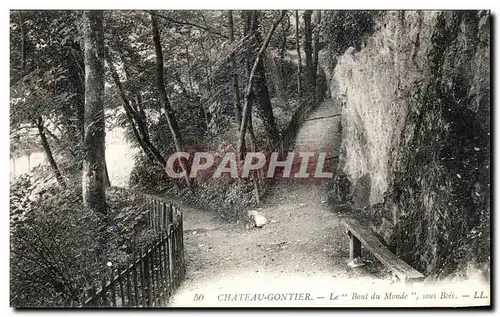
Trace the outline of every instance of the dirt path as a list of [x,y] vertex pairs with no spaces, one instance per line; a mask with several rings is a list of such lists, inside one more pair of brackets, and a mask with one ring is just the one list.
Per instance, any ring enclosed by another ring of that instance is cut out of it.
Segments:
[[[236,301],[238,302],[223,301],[225,294],[267,292],[308,292],[320,295],[317,290],[332,291],[339,286],[356,279],[357,288],[359,283],[387,285],[391,280],[377,278],[369,272],[369,266],[359,269],[351,269],[346,264],[348,260],[348,241],[343,227],[340,222],[340,216],[335,214],[326,203],[326,180],[321,181],[309,179],[299,180],[287,179],[278,181],[269,195],[264,200],[260,210],[270,222],[262,228],[246,230],[244,224],[224,224],[208,213],[192,209],[185,210],[185,254],[187,265],[187,278],[173,298],[171,306],[256,306],[255,302]],[[299,132],[296,139],[295,151],[331,151],[340,147],[339,116],[330,117],[341,112],[332,101],[326,101],[312,113]],[[293,301],[284,301],[278,305],[298,305]],[[258,305],[277,305],[276,302],[259,302]],[[203,294],[203,300],[195,301],[195,294]],[[386,274],[382,271],[374,275],[381,277]],[[331,155],[337,156],[336,149]]]

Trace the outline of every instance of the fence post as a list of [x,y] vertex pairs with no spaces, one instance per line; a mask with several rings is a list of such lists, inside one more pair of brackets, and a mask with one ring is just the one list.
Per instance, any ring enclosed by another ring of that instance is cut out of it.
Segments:
[[151,306],[156,306],[156,291],[155,287],[156,285],[155,278],[154,259],[154,245],[153,245],[147,256],[150,267],[150,271],[151,299]]
[[170,276],[171,266],[169,260],[169,247],[168,243],[169,239],[168,240],[169,230],[170,226],[167,226],[167,230],[163,233],[163,258],[165,265],[165,274],[167,282],[167,290],[166,296],[167,294],[168,299],[170,299],[171,293],[171,274]]
[[[157,238],[158,244],[158,248],[157,253],[156,255],[159,267],[159,273],[157,277],[157,281],[159,282],[158,289],[158,294],[159,302],[160,306],[165,304],[163,296],[164,294],[164,287],[163,287],[165,282],[163,272],[163,268],[162,257],[161,252],[162,248],[161,231]],[[163,214],[163,203],[162,205],[162,216]]]
[[133,301],[131,283],[131,275],[132,277],[131,271],[131,267],[129,262],[127,262],[127,270],[126,283],[127,301],[127,306],[133,306]]
[[143,251],[144,256],[143,259],[144,274],[146,297],[146,306],[149,307],[151,306],[151,289],[150,270],[148,253],[148,249],[149,248],[145,247],[145,251]]
[[180,228],[180,239],[181,245],[180,252],[182,252],[182,258],[181,262],[182,268],[182,279],[184,279],[186,271],[184,253],[184,249],[183,230],[183,213],[181,209],[181,214],[180,225],[179,230]]
[[177,238],[178,232],[177,224],[175,221],[173,225],[172,244],[173,263],[174,279],[174,284],[175,290],[177,289],[179,285],[178,276],[178,253],[177,255],[178,247],[177,248],[178,240],[178,236]]
[[159,232],[161,230],[160,225],[161,227],[160,217],[160,213],[161,203],[158,201],[156,201],[155,216],[155,228],[156,232]]
[[180,285],[180,254],[179,233],[180,235],[179,228],[179,223],[176,223],[176,226],[175,231],[176,229],[175,236],[175,255],[176,269],[176,273],[177,289]]
[[116,307],[116,294],[115,289],[114,276],[113,271],[111,268],[110,277],[110,285],[109,283],[111,290],[111,299],[113,307]]
[[[137,258],[135,253],[134,252],[133,263],[133,275],[134,293],[134,305],[135,307],[139,307],[140,306],[139,301],[138,279],[137,268],[137,261],[136,263]],[[139,261],[139,265],[140,267],[140,263]]]
[[162,231],[166,231],[167,229],[167,205],[164,201],[162,204]]
[[143,307],[147,307],[147,300],[145,272],[144,263],[143,252],[143,248],[141,248],[140,251],[139,263],[140,275],[140,285],[142,298],[141,299],[141,303]]
[[153,200],[153,228],[156,232],[158,230],[157,225],[157,212],[158,204],[157,200]]
[[[92,284],[83,292],[82,296],[88,296],[87,299],[83,298],[81,306],[129,306],[144,307],[159,306],[168,303],[172,294],[179,286],[185,276],[186,270],[184,254],[183,227],[183,213],[176,205],[169,203],[164,200],[145,195],[142,201],[144,205],[149,207],[146,213],[147,220],[143,218],[157,233],[157,239],[151,244],[145,247],[138,247],[138,255],[134,251],[132,264],[127,263],[127,269],[116,272],[112,271],[100,278],[101,288],[97,293]],[[258,172],[253,172],[254,180],[258,182]]]
[[168,222],[169,224],[173,224],[173,214],[174,208],[173,204],[169,204],[169,208],[167,216],[168,216]]
[[169,273],[170,275],[170,285],[172,293],[175,289],[175,282],[174,269],[175,269],[173,261],[173,242],[173,224],[169,222],[168,230],[168,234],[167,241],[169,253],[168,251],[168,258],[170,269]]
[[160,202],[159,205],[159,213],[158,215],[159,219],[159,223],[158,228],[159,226],[159,232],[158,230],[157,234],[163,230],[163,202]]
[[151,223],[152,216],[151,218],[152,210],[152,204],[153,202],[151,198],[147,197],[146,199],[147,211],[148,224],[151,228],[152,222]]
[[161,290],[162,280],[161,282],[160,272],[159,253],[159,242],[155,243],[155,250],[154,254],[153,263],[155,263],[155,270],[156,292],[156,301],[155,301],[157,306],[161,306],[162,305]]

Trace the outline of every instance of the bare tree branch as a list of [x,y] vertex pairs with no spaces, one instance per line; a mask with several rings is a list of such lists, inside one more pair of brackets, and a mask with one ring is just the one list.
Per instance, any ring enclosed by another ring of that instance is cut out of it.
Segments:
[[206,27],[198,24],[187,21],[183,21],[177,20],[172,18],[158,13],[154,11],[146,10],[144,11],[150,14],[161,18],[172,23],[180,25],[186,25],[198,28],[203,30],[209,33],[217,35],[223,38],[228,38],[228,36],[215,30],[207,25]]
[[240,129],[240,133],[238,145],[238,152],[240,159],[243,159],[245,150],[244,149],[244,145],[245,139],[249,118],[251,114],[251,96],[253,81],[257,67],[264,53],[268,46],[274,32],[277,27],[286,14],[286,10],[282,10],[278,19],[274,23],[272,27],[268,33],[266,38],[262,46],[258,52],[249,76],[245,91],[245,101],[243,109],[243,115],[241,124]]

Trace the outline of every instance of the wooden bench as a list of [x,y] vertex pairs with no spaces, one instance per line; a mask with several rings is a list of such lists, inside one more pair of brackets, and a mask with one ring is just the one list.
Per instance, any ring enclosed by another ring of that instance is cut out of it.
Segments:
[[412,282],[424,280],[424,275],[416,270],[400,259],[385,246],[381,242],[371,230],[367,229],[354,219],[347,219],[343,221],[350,239],[350,259],[351,261],[361,256],[361,245],[362,245],[387,267],[403,282]]

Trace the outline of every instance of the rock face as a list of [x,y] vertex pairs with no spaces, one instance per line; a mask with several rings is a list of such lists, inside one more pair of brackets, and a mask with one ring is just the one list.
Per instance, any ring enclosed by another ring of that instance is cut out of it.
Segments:
[[[342,104],[342,147],[338,175],[347,175],[350,186],[336,186],[336,196],[348,196],[354,208],[369,210],[379,224],[389,221],[392,233],[387,239],[394,250],[415,266],[427,273],[447,274],[469,259],[484,263],[489,254],[490,170],[490,16],[488,11],[437,12],[433,11],[405,12],[388,11],[369,14],[372,19],[370,32],[360,33],[357,40],[351,38],[352,46],[344,50],[342,55],[332,54],[335,65],[331,78],[330,90],[333,98],[338,98]],[[337,19],[331,27],[341,33],[346,20]],[[349,193],[339,193],[340,187],[349,189]]]
[[397,12],[388,12],[377,25],[378,29],[372,37],[368,38],[366,46],[357,53],[352,46],[338,60],[334,73],[331,90],[333,97],[341,99],[344,105],[342,110],[343,148],[343,170],[350,178],[356,192],[368,191],[370,205],[381,202],[389,184],[391,151],[396,147],[400,135],[405,125],[411,101],[406,94],[418,86],[417,82],[425,77],[425,69],[428,63],[426,56],[429,50],[437,13]]

